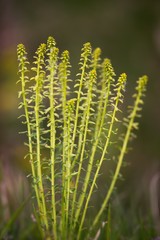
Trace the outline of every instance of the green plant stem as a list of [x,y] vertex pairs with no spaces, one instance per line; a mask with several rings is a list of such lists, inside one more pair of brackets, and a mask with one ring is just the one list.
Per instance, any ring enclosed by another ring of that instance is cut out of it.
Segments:
[[[84,157],[85,146],[87,137],[88,127],[90,116],[90,109],[92,98],[92,96],[93,84],[96,78],[96,72],[97,71],[93,70],[89,73],[89,86],[87,100],[86,104],[87,108],[83,111],[85,111],[85,119],[86,119],[84,132],[84,136],[82,142],[82,146],[80,158],[79,164],[77,177],[76,179],[75,188],[76,190],[74,192],[72,208],[72,212],[74,212],[76,202],[76,198],[78,186],[81,172],[82,168],[83,161]],[[77,211],[75,212],[74,221],[74,226],[76,223],[78,218],[79,212]],[[77,206],[77,210],[78,210],[80,206]]]
[[66,107],[68,107],[67,111],[68,113],[67,130],[67,137],[68,147],[67,145],[68,150],[67,165],[67,172],[66,170],[67,177],[66,175],[67,181],[67,204],[66,208],[69,213],[70,194],[71,188],[70,184],[71,182],[71,146],[72,138],[71,134],[72,130],[71,124],[72,118],[73,105],[74,103],[71,98],[71,100],[68,101],[68,106]]
[[31,168],[33,179],[33,186],[35,191],[37,202],[38,200],[38,205],[40,208],[40,203],[38,195],[38,191],[36,181],[37,181],[34,163],[33,155],[32,138],[30,123],[28,108],[28,106],[26,98],[25,87],[24,72],[22,72],[22,77],[21,75],[22,83],[22,96],[24,105],[24,109],[26,118],[27,126],[28,137],[29,149],[29,154],[31,166]]
[[106,207],[112,193],[116,182],[118,178],[124,157],[125,153],[126,153],[127,147],[130,137],[134,124],[135,116],[136,118],[139,107],[139,104],[141,100],[142,93],[140,90],[137,95],[133,109],[133,110],[130,116],[131,116],[130,120],[128,124],[127,130],[124,138],[122,147],[120,153],[119,157],[118,158],[118,163],[110,186],[106,196],[97,215],[96,216],[94,221],[90,229],[90,232],[96,226],[103,212]]
[[62,60],[59,66],[59,75],[61,83],[62,99],[62,105],[63,125],[63,148],[62,159],[63,163],[62,172],[62,227],[62,239],[66,239],[67,230],[68,222],[68,208],[67,195],[68,197],[67,188],[67,177],[68,179],[67,173],[68,169],[66,168],[68,167],[67,164],[68,150],[67,148],[68,144],[67,140],[67,85],[68,75],[69,73],[67,68],[69,67],[69,55],[68,51],[64,51],[62,54],[61,60]]
[[[95,130],[94,135],[94,142],[92,146],[91,154],[88,165],[85,178],[82,189],[83,189],[82,193],[79,198],[77,212],[76,210],[77,218],[77,220],[82,210],[83,204],[88,186],[89,186],[89,182],[91,174],[92,168],[93,170],[94,157],[96,152],[100,137],[102,131],[105,118],[106,114],[107,108],[110,92],[110,87],[111,83],[109,80],[108,84],[106,93],[105,91],[105,86],[106,88],[105,81],[105,76],[103,76],[102,88],[99,102],[98,109],[98,114],[96,122]],[[105,93],[105,98],[103,101],[104,95]]]
[[67,223],[68,221],[69,205],[70,199],[70,184],[71,168],[71,158],[70,143],[71,143],[70,139],[71,141],[70,136],[71,135],[70,128],[70,123],[71,125],[70,119],[71,121],[70,116],[68,116],[68,124],[67,131],[68,129],[67,134],[67,139],[68,137],[67,141],[68,145],[67,147],[68,149],[68,153],[66,165],[67,165],[66,168],[66,192],[67,190],[66,197],[66,203],[67,219]]
[[[81,97],[83,84],[85,77],[86,73],[86,69],[88,65],[89,55],[90,57],[91,52],[91,48],[90,43],[86,43],[84,46],[84,51],[81,56],[83,58],[83,62],[81,68],[81,76],[79,82],[79,90],[78,88],[77,96],[76,101],[77,99],[76,109],[74,125],[72,140],[71,145],[71,154],[73,154],[74,147],[77,130],[77,126],[79,117],[79,110]],[[81,147],[82,141],[79,141],[78,148],[76,156],[77,156],[72,163],[72,169],[73,169],[79,154]]]
[[41,157],[40,148],[40,137],[39,114],[39,91],[37,88],[36,93],[36,103],[35,107],[36,127],[36,131],[37,149],[37,168],[38,186],[39,196],[40,200],[39,200],[42,204],[41,212],[42,218],[46,227],[47,230],[48,228],[48,223],[46,215],[46,209],[44,195],[44,191],[42,179],[41,161],[40,155]]
[[[66,185],[66,155],[67,141],[66,136],[67,138],[67,127],[66,122],[67,124],[66,111],[66,92],[64,92],[63,95],[62,100],[63,116],[64,120],[63,131],[63,155],[62,160],[63,158],[63,163],[62,184],[63,193],[62,198],[62,232],[64,232],[66,228],[67,215],[68,213],[66,211],[67,198]],[[66,87],[66,85],[64,88],[65,91]]]
[[54,97],[54,83],[55,67],[55,63],[53,63],[52,65],[51,63],[51,68],[49,77],[50,87],[50,98],[49,96],[50,102],[50,122],[50,143],[51,153],[50,151],[51,157],[51,188],[52,198],[51,202],[52,206],[52,216],[54,235],[54,239],[56,240],[57,238],[57,225],[56,212],[56,208],[55,191],[55,136],[56,132],[55,125],[55,114]]
[[26,62],[26,52],[24,46],[21,44],[19,44],[18,47],[18,54],[21,54],[19,61],[20,61],[20,66],[19,64],[20,70],[20,75],[21,83],[22,97],[24,109],[26,121],[27,127],[28,139],[29,155],[31,167],[32,174],[33,180],[33,185],[35,192],[38,205],[39,208],[41,208],[41,205],[39,199],[37,184],[37,180],[35,168],[34,163],[33,151],[32,142],[32,137],[31,126],[28,109],[28,104],[26,96],[26,80],[27,76],[25,76],[26,71],[27,73],[27,69],[26,64],[29,62]]
[[118,106],[118,105],[121,100],[121,90],[123,89],[125,81],[126,81],[126,76],[124,76],[124,82],[121,83],[117,89],[117,97],[116,95],[115,100],[114,109],[111,117],[111,121],[110,124],[106,141],[105,145],[103,149],[102,155],[100,161],[98,163],[97,169],[94,175],[94,177],[88,194],[87,197],[86,201],[82,215],[81,221],[80,221],[78,233],[77,238],[77,240],[80,239],[81,232],[84,221],[86,214],[86,210],[87,212],[89,202],[92,195],[93,190],[96,183],[97,178],[99,174],[100,169],[102,165],[106,152],[107,152],[110,140],[112,134],[113,126],[116,120],[116,113],[119,111]]
[[44,226],[46,227],[46,229],[47,231],[49,227],[48,224],[47,216],[45,199],[44,194],[43,181],[42,177],[41,160],[41,154],[40,131],[40,117],[39,113],[40,97],[40,93],[42,77],[43,77],[41,73],[40,75],[41,64],[40,66],[41,60],[40,56],[38,57],[37,68],[37,74],[35,78],[36,82],[36,89],[35,107],[35,111],[36,129],[36,141],[37,153],[36,151],[37,157],[37,178],[38,184],[37,182],[38,187],[39,197],[39,201],[41,202],[42,206],[40,210],[41,210],[41,214]]

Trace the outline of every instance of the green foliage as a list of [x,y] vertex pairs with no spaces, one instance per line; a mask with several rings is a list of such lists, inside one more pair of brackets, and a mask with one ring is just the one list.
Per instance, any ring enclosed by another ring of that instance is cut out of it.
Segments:
[[25,205],[26,205],[30,198],[30,196],[23,202],[22,203],[18,208],[12,215],[5,225],[4,225],[2,229],[0,229],[0,239],[5,239],[6,235],[11,229],[13,225],[14,225],[16,220],[24,209]]
[[[79,65],[80,65],[79,72],[75,80],[70,79],[70,70],[69,51],[64,51],[59,57],[59,51],[53,38],[49,36],[47,44],[41,44],[34,57],[33,67],[29,70],[29,65],[25,48],[22,44],[18,44],[19,77],[20,75],[21,90],[18,95],[23,99],[18,108],[23,108],[25,113],[20,116],[24,118],[28,130],[24,133],[27,135],[28,157],[31,164],[32,178],[33,185],[37,202],[37,214],[43,234],[43,238],[54,239],[89,239],[99,228],[101,224],[99,224],[108,205],[117,180],[120,174],[120,170],[127,150],[129,141],[133,136],[134,130],[138,128],[138,123],[136,119],[141,115],[139,113],[142,109],[143,99],[146,89],[147,79],[146,75],[138,79],[133,97],[134,101],[133,105],[129,107],[128,116],[124,118],[122,108],[127,77],[125,73],[121,74],[116,82],[113,68],[109,59],[100,60],[101,50],[97,47],[93,52],[90,43],[84,44],[82,50]],[[100,175],[104,161],[110,159],[110,151],[111,147],[117,149],[117,145],[119,149],[119,155],[114,157],[117,159],[115,169],[100,208],[92,219],[88,219],[87,213],[93,196],[96,191],[98,195],[97,182]],[[87,224],[87,219],[91,221],[90,228]],[[108,232],[108,239],[111,234]],[[115,136],[117,140],[114,143]],[[108,216],[110,219],[110,212]]]

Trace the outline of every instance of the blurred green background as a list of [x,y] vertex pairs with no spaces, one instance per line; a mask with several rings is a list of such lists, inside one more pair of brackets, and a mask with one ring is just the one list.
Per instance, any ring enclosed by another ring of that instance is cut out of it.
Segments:
[[149,214],[151,210],[150,205],[150,185],[154,176],[160,169],[160,142],[159,138],[160,134],[160,112],[159,108],[160,84],[160,1],[152,0],[98,0],[83,0],[79,1],[69,0],[30,0],[26,1],[18,0],[1,0],[0,3],[0,130],[0,147],[1,179],[4,179],[4,175],[8,173],[8,178],[17,178],[17,173],[27,175],[29,168],[29,163],[23,159],[26,150],[23,144],[24,137],[18,134],[20,127],[20,123],[17,119],[18,113],[17,106],[18,106],[16,81],[18,80],[17,73],[16,47],[18,43],[24,43],[27,49],[30,61],[38,45],[45,41],[50,34],[55,37],[58,47],[62,50],[69,49],[71,57],[71,63],[73,67],[73,74],[75,74],[80,54],[80,50],[83,43],[90,41],[93,47],[101,47],[103,56],[110,58],[117,75],[125,71],[128,76],[127,93],[128,97],[132,94],[132,90],[138,77],[145,74],[149,76],[149,81],[147,95],[143,112],[143,117],[140,121],[140,129],[138,132],[138,137],[132,145],[134,149],[127,155],[126,160],[130,165],[122,170],[125,181],[118,183],[118,189],[120,199],[125,202],[126,206],[130,207],[132,201],[136,202],[137,211],[144,209],[145,214]]

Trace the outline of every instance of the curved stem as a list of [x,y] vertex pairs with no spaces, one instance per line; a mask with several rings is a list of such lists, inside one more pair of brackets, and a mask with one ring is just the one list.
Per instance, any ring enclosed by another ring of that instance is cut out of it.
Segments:
[[40,114],[39,116],[41,97],[41,90],[43,79],[43,73],[41,64],[42,62],[43,55],[42,50],[45,46],[46,45],[41,45],[37,52],[38,56],[37,59],[37,74],[35,78],[36,82],[35,91],[35,108],[34,106],[35,112],[36,131],[36,146],[37,164],[37,178],[38,183],[37,183],[40,201],[42,205],[41,213],[41,218],[43,219],[43,223],[46,228],[47,231],[49,227],[48,223],[46,207],[44,189],[43,184],[41,164],[41,146],[40,133],[41,135],[40,128]]
[[97,215],[96,216],[92,225],[90,229],[90,233],[92,230],[97,224],[99,220],[107,205],[111,195],[114,189],[114,187],[118,178],[124,157],[124,156],[126,152],[128,143],[130,138],[131,132],[133,128],[134,122],[135,116],[136,118],[139,102],[140,104],[141,93],[139,93],[135,102],[133,110],[131,114],[132,117],[131,117],[129,122],[128,125],[126,133],[124,138],[122,147],[120,153],[119,157],[118,158],[118,163],[110,186],[106,196]]
[[50,71],[49,79],[50,85],[50,97],[49,95],[50,103],[50,122],[50,145],[51,151],[50,149],[51,159],[51,186],[52,198],[51,202],[52,206],[52,217],[54,233],[54,239],[56,240],[57,238],[57,225],[56,212],[56,208],[55,191],[55,137],[56,133],[55,124],[55,114],[54,97],[54,79],[55,71],[54,64],[55,66],[54,62],[52,65],[53,65]]
[[[87,136],[89,120],[90,120],[90,109],[92,98],[93,82],[94,82],[96,77],[96,73],[95,70],[92,70],[89,74],[89,86],[86,103],[87,109],[86,107],[85,114],[85,121],[86,119],[84,133],[82,143],[82,147],[81,151],[79,164],[77,178],[76,177],[75,189],[76,189],[74,193],[73,199],[72,210],[72,216],[75,209],[76,201],[77,192],[80,176],[81,173],[84,156],[85,149]],[[78,207],[77,205],[76,210],[74,218],[74,227],[77,222],[78,217],[81,210],[81,205],[78,204]]]
[[[113,114],[112,112],[111,120],[110,124],[106,141],[105,146],[104,146],[102,154],[99,162],[95,173],[94,176],[89,192],[87,196],[87,197],[83,212],[79,227],[78,234],[77,240],[78,239],[80,239],[81,232],[84,221],[88,207],[89,202],[93,192],[93,190],[95,186],[97,178],[98,178],[99,172],[101,168],[106,152],[107,152],[110,141],[111,136],[112,134],[113,126],[116,120],[116,113],[119,111],[118,106],[118,105],[121,100],[122,95],[121,94],[121,90],[123,89],[125,81],[126,81],[126,75],[125,75],[121,77],[120,77],[118,82],[118,86],[116,90],[117,90],[117,95],[115,98],[115,103],[113,107],[114,107]],[[122,81],[120,80],[124,80],[121,82],[120,81]],[[119,83],[120,82],[120,83],[120,86]]]

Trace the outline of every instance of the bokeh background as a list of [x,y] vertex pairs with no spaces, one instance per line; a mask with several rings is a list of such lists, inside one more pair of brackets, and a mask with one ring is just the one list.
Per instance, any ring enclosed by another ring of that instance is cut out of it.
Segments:
[[[130,165],[122,170],[125,181],[119,182],[118,187],[119,198],[124,202],[126,208],[131,208],[131,202],[135,202],[136,210],[148,215],[152,212],[150,187],[160,170],[160,104],[160,0],[150,0],[83,0],[79,1],[69,0],[29,0],[25,1],[17,0],[1,0],[0,3],[0,155],[1,177],[1,197],[5,192],[5,186],[10,189],[10,194],[14,193],[15,202],[20,202],[19,196],[16,200],[16,184],[23,179],[22,183],[29,170],[29,163],[23,159],[26,150],[23,144],[23,137],[18,134],[20,123],[17,119],[18,113],[17,107],[18,105],[17,92],[18,88],[15,82],[18,80],[17,73],[16,47],[18,43],[24,43],[27,49],[29,58],[31,61],[34,52],[39,44],[46,40],[49,35],[54,36],[61,50],[68,49],[70,52],[74,75],[79,58],[80,52],[83,43],[90,41],[93,47],[100,47],[104,57],[110,58],[117,75],[125,71],[128,76],[128,82],[127,86],[128,96],[132,94],[132,90],[138,77],[145,74],[149,76],[149,81],[143,114],[143,118],[140,121],[140,129],[138,132],[138,137],[132,144],[134,150],[127,155],[126,160]],[[11,185],[9,188],[7,184]]]

